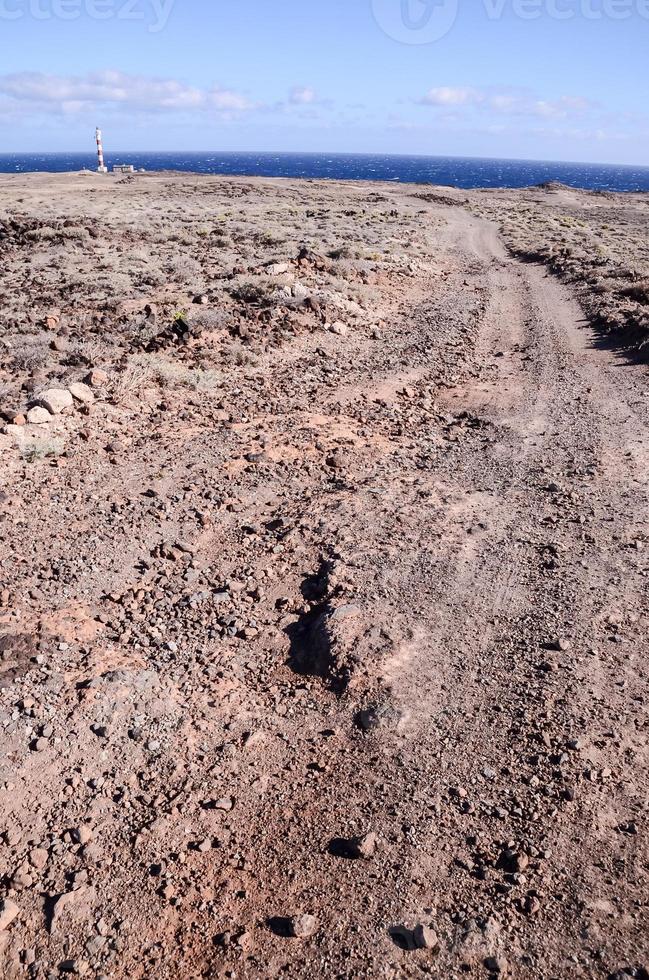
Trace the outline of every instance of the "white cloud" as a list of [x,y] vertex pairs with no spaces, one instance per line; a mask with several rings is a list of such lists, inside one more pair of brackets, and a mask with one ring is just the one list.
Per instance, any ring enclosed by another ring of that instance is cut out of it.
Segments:
[[484,97],[480,91],[472,88],[437,87],[431,89],[419,100],[420,104],[443,107],[475,105],[483,101]]
[[519,98],[513,95],[512,94],[499,94],[491,95],[489,102],[491,108],[498,112],[506,113],[516,111],[519,104]]
[[564,96],[554,100],[543,99],[527,91],[504,88],[438,87],[429,90],[424,96],[417,100],[418,104],[438,108],[471,111],[479,108],[481,112],[490,111],[495,114],[510,115],[524,115],[549,119],[568,119],[583,115],[596,108],[595,104],[582,97]]
[[565,96],[553,101],[541,100],[536,100],[531,108],[532,113],[543,118],[550,118],[565,119],[585,114],[590,110],[597,107],[587,99],[580,97],[575,97]]
[[259,105],[253,102],[246,97],[236,92],[216,88],[211,90],[208,96],[209,103],[219,110],[229,112],[247,112],[260,107]]
[[57,111],[68,114],[98,108],[125,108],[135,111],[166,111],[203,110],[226,114],[235,114],[251,111],[259,106],[240,93],[219,87],[204,89],[188,85],[175,79],[155,78],[127,74],[112,69],[82,76],[61,76],[32,72],[23,72],[0,76],[0,94],[6,107],[28,111]]
[[289,103],[293,105],[311,105],[317,102],[317,95],[314,89],[310,87],[293,86],[289,94]]

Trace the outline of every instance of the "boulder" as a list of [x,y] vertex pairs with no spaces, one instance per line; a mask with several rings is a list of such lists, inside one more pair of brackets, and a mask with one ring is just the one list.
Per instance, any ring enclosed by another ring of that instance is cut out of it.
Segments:
[[268,274],[275,276],[283,274],[288,272],[290,267],[288,263],[284,262],[285,263],[274,263],[268,266],[267,269]]
[[73,406],[73,396],[67,389],[52,388],[40,394],[38,400],[40,405],[46,409],[53,415],[57,415]]
[[47,409],[41,406],[37,406],[30,409],[27,413],[27,422],[31,424],[43,424],[52,421],[52,415]]

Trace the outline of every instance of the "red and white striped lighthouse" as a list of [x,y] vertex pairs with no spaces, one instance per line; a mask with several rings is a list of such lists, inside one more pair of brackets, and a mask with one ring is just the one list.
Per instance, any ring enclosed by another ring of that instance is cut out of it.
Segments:
[[101,131],[97,126],[96,131],[96,139],[98,158],[98,166],[97,171],[100,173],[108,173],[108,169],[105,165],[104,160],[102,137]]

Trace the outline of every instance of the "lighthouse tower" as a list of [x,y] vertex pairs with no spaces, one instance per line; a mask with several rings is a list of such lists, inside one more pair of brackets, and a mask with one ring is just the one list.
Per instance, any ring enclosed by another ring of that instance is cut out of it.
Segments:
[[101,129],[97,128],[96,131],[96,139],[98,159],[98,165],[97,172],[102,173],[108,173],[108,169],[105,165],[104,160],[102,137]]

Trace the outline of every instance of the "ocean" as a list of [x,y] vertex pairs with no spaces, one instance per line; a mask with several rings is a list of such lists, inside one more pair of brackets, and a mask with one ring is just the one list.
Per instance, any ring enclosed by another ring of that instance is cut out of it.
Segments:
[[[605,165],[559,162],[420,156],[324,153],[242,153],[230,152],[152,153],[135,152],[107,155],[107,166],[124,162],[150,171],[169,170],[199,173],[317,179],[372,180],[425,183],[470,188],[506,187],[511,188],[530,186],[549,181],[556,181],[579,188],[610,191],[649,191],[649,167]],[[0,154],[0,172],[11,173],[34,171],[61,172],[96,168],[96,157],[94,153],[22,154]]]

